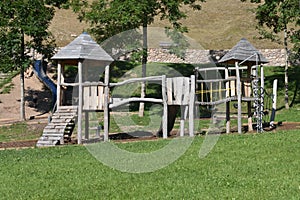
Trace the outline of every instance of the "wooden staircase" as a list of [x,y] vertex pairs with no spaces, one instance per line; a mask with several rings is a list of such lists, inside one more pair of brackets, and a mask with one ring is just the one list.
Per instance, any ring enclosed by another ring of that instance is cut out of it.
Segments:
[[42,135],[38,141],[36,145],[38,147],[44,147],[53,146],[57,145],[62,144],[71,140],[71,136],[74,128],[78,110],[77,106],[62,106],[52,115],[52,119],[44,129]]

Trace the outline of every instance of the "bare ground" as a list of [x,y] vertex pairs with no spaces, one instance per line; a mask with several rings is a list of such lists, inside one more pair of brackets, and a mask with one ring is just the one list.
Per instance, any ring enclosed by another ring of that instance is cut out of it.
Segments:
[[[47,118],[51,105],[51,97],[52,99],[51,93],[38,79],[35,75],[25,79],[25,101],[26,107],[25,109],[26,119],[39,118]],[[14,86],[13,87],[9,94],[0,94],[0,124],[11,123],[16,122],[20,120],[20,92],[21,94],[20,85],[20,76],[18,75],[13,78],[12,82]]]

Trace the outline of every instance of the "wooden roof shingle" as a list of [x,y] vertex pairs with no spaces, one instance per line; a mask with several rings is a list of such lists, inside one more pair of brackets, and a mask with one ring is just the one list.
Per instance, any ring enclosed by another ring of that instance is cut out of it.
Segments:
[[[244,38],[242,38],[231,50],[220,59],[219,63],[233,63],[237,61],[243,61],[247,60],[248,64],[250,62],[254,64],[257,62],[258,62],[258,64],[264,63],[268,63],[268,61],[249,41]],[[257,53],[257,57],[256,55]]]
[[90,35],[86,33],[83,33],[66,46],[62,48],[59,52],[52,57],[53,60],[80,60],[78,59],[90,60],[112,62],[113,58],[98,44],[92,39]]

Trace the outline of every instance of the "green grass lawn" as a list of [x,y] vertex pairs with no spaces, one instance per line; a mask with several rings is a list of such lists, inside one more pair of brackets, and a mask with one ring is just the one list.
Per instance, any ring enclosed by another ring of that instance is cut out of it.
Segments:
[[[198,155],[200,147],[203,141],[203,137],[197,137],[184,155],[172,164],[163,169],[149,173],[137,174],[124,173],[105,166],[90,155],[84,146],[70,146],[40,149],[12,150],[0,151],[0,172],[1,182],[0,187],[1,199],[300,199],[300,193],[300,147],[300,136],[297,130],[288,132],[268,133],[253,135],[223,135],[208,156],[203,159],[199,159]],[[117,143],[120,148],[133,152],[141,152],[152,151],[160,148],[168,143],[165,139],[153,142]]]
[[42,133],[42,131],[45,126],[45,124],[40,124],[34,125],[26,124],[25,122],[23,123],[17,123],[7,126],[1,126],[0,129],[0,142],[6,142],[23,140],[27,140],[36,139],[40,137]]

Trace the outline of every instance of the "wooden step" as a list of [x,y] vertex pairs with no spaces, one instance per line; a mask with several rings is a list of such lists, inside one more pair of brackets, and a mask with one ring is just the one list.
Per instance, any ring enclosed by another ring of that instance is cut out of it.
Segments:
[[52,119],[61,119],[63,120],[67,119],[71,119],[71,120],[76,118],[78,116],[70,116],[72,117],[68,116],[64,116],[66,115],[61,116],[59,115],[55,115],[57,116],[53,116]]
[[50,140],[46,141],[40,141],[40,139],[37,143],[37,144],[44,145],[53,145],[53,146],[57,144],[59,142],[57,141],[48,141]]
[[52,114],[55,116],[56,115],[67,115],[65,114],[71,115],[75,115],[78,113],[76,112],[64,112],[60,111],[59,113],[59,111]]
[[37,143],[38,148],[39,147],[48,146],[54,146],[58,144],[64,144],[64,140],[69,140],[71,135],[74,128],[75,122],[77,115],[77,107],[64,107],[62,108],[61,108],[53,114],[51,122],[45,127],[43,131],[43,135],[42,135]]
[[41,136],[47,136],[50,137],[48,136],[57,137],[64,137],[64,134],[62,133],[45,133]]
[[41,141],[59,141],[63,139],[63,137],[59,136],[43,136],[38,140]]
[[53,129],[49,128],[51,129],[45,128],[43,132],[44,133],[62,133],[66,130],[62,129]]

